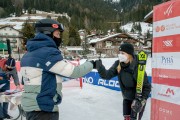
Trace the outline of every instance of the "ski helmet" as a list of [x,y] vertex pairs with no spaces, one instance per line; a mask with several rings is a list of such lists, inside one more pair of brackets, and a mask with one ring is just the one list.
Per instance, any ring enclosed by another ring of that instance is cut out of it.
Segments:
[[63,25],[55,20],[49,19],[43,19],[39,21],[35,24],[35,27],[36,33],[39,32],[43,33],[47,35],[51,35],[55,30],[60,30],[61,33],[62,31],[63,33],[64,29]]

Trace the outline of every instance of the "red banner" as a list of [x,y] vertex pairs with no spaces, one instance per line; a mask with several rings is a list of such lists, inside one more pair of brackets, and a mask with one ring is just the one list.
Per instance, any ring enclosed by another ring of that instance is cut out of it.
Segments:
[[180,34],[180,0],[174,0],[172,1],[166,2],[162,4],[155,6],[153,10],[153,46],[152,73],[152,85],[153,89],[152,89],[151,120],[179,120],[180,118],[180,92],[179,94],[180,88]]
[[178,117],[180,117],[179,113],[180,115],[180,106],[175,105],[177,104],[169,103],[164,101],[158,100],[152,98],[151,100],[152,106],[151,106],[153,111],[151,113],[151,120],[179,120],[180,118]]
[[168,19],[179,16],[180,12],[179,14],[180,8],[180,4],[179,0],[175,0],[167,2],[166,2],[154,7],[153,11],[155,11],[153,12],[157,14],[153,14],[153,20],[154,22],[162,20]]
[[179,37],[180,39],[180,34],[176,35],[168,36],[161,37],[157,37],[153,39],[153,51],[154,53],[161,52],[175,52],[179,51],[180,47],[180,41]]

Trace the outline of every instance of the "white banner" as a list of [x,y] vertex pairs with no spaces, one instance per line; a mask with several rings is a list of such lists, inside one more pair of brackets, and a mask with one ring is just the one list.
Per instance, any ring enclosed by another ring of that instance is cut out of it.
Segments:
[[179,62],[180,58],[180,52],[169,52],[165,53],[153,53],[152,64],[152,68],[156,68],[167,69],[173,69],[180,70],[180,60]]
[[152,87],[153,87],[152,92],[152,98],[156,98],[155,99],[164,101],[175,104],[180,105],[180,94],[178,94],[180,90],[180,88],[178,87],[171,86],[167,85],[155,84],[153,82]]
[[179,23],[180,19],[180,16],[177,17],[168,19],[155,22],[153,22],[153,38],[156,37],[160,37],[173,35],[180,34],[180,21]]

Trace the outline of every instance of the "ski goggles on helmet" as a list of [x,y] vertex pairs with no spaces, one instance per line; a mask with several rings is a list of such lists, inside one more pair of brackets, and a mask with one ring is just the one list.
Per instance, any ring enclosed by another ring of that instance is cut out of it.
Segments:
[[44,23],[42,24],[35,24],[35,26],[36,28],[41,27],[49,27],[55,29],[53,30],[57,30],[57,29],[61,31],[59,32],[63,32],[64,31],[64,27],[63,24],[59,23],[61,24],[54,24]]

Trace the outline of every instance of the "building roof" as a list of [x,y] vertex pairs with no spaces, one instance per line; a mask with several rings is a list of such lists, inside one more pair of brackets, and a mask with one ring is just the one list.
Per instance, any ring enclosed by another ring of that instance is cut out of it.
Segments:
[[145,16],[143,21],[148,23],[152,23],[153,21],[153,10],[150,12]]
[[3,29],[8,27],[18,32],[22,33],[22,32],[16,29],[11,26],[2,26],[4,27],[0,27],[0,29]]
[[93,39],[88,43],[90,44],[95,43],[106,40],[113,38],[123,38],[134,39],[136,38],[134,38],[128,34],[124,33],[115,33],[117,34],[110,35],[103,38],[99,38]]
[[17,36],[9,35],[0,35],[0,37],[5,38],[20,38],[25,39],[22,34],[22,32],[16,29],[15,29],[11,26],[4,26],[0,28],[0,30],[8,27],[9,28],[10,28],[20,33],[21,34]]
[[[145,16],[143,21],[149,23],[153,23],[153,10],[150,12]],[[163,2],[167,2],[171,0],[169,0],[163,0]]]

